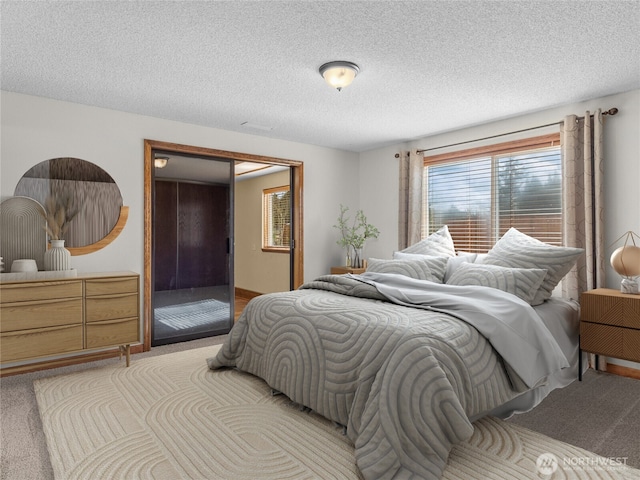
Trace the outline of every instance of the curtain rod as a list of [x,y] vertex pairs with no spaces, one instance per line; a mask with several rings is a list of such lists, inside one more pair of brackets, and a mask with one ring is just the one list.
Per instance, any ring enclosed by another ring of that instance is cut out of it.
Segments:
[[[416,151],[419,153],[421,153],[434,150],[476,142],[523,132],[534,130],[551,126],[555,125],[559,125],[563,123],[563,121],[559,121],[561,122],[556,122],[538,126],[510,132],[495,135],[477,139],[460,142],[447,145],[440,146],[427,149],[420,149]],[[612,116],[617,114],[619,110],[614,107],[602,113],[604,115],[610,115]],[[401,154],[396,153],[394,158],[399,158]],[[580,119],[585,117],[576,117]],[[589,115],[592,117],[594,115]]]

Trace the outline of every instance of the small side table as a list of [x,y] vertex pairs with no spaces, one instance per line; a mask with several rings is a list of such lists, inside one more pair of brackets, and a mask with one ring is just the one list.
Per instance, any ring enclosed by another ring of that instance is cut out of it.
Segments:
[[636,362],[640,362],[640,295],[624,294],[617,290],[601,288],[585,292],[581,295],[579,369],[579,381],[582,376],[582,350],[588,352]]
[[336,267],[331,267],[330,273],[338,275],[339,274],[345,274],[349,273],[354,274],[361,274],[365,272],[367,268],[356,268],[344,266],[338,266]]

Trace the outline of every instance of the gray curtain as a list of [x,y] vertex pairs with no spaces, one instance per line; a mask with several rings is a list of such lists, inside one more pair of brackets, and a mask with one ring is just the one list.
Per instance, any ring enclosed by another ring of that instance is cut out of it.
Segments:
[[[563,170],[563,221],[564,243],[568,246],[584,248],[585,252],[574,267],[562,281],[562,296],[578,300],[580,293],[591,289],[605,287],[603,183],[603,118],[599,108],[591,117],[589,110],[582,119],[572,114],[566,117],[561,128],[561,135]],[[601,368],[607,368],[604,359],[600,363]]]
[[398,246],[400,250],[421,241],[422,215],[423,175],[424,166],[423,155],[414,150],[410,152],[404,151],[400,152],[399,169],[399,226],[398,237],[399,241]]
[[563,161],[564,223],[563,228],[565,245],[584,248],[586,254],[579,259],[576,265],[563,280],[563,295],[577,300],[583,291],[604,287],[605,281],[604,236],[603,219],[604,215],[603,202],[603,123],[601,111],[597,110],[592,119],[588,110],[583,118],[579,118],[574,115],[567,116],[561,128],[561,137]]

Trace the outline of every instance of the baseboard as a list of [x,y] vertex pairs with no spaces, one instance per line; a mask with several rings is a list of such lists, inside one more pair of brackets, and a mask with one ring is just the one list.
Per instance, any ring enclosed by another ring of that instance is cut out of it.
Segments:
[[[4,368],[0,369],[0,377],[10,376],[20,374],[62,367],[84,363],[116,357],[120,355],[121,353],[119,348],[112,349],[70,357],[62,358],[54,360],[50,360],[11,367]],[[143,344],[137,344],[131,346],[130,353],[143,353]],[[124,367],[124,358],[123,365]]]
[[638,369],[628,367],[610,363],[608,363],[606,367],[606,372],[617,375],[631,378],[640,380],[640,370]]
[[235,287],[235,296],[244,299],[249,300],[255,297],[262,295],[262,293],[257,292],[237,287]]

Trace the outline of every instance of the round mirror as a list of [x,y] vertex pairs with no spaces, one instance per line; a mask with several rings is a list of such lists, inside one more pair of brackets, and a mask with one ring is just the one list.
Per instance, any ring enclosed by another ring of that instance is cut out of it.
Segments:
[[123,201],[118,186],[110,175],[101,168],[90,162],[75,158],[56,158],[41,162],[27,171],[17,184],[14,195],[29,197],[37,201],[49,211],[54,204],[58,212],[68,216],[65,231],[60,233],[60,238],[65,240],[65,246],[75,255],[87,253],[100,249],[113,240],[120,233],[126,221],[128,207],[123,207]]

